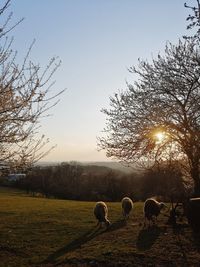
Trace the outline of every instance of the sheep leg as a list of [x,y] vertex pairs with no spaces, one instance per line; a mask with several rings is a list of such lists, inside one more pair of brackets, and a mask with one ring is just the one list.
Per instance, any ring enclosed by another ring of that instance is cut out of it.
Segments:
[[152,226],[156,224],[156,217],[154,217],[156,216],[152,217]]
[[126,220],[126,215],[124,211],[122,211],[122,215],[124,220]]
[[146,221],[147,219],[145,215],[144,220],[143,228],[147,227],[146,226]]
[[103,224],[105,223],[101,222],[100,223],[100,228],[103,228]]

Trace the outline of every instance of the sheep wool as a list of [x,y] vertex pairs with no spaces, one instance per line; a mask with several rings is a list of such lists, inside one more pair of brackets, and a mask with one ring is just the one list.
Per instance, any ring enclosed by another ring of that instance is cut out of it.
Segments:
[[108,209],[106,203],[102,201],[98,201],[100,202],[97,202],[94,208],[94,214],[96,218],[98,221],[98,225],[102,226],[103,222],[107,227],[110,225],[110,222],[107,217],[108,217]]
[[151,220],[154,224],[156,220],[158,215],[159,215],[161,210],[165,205],[164,203],[156,201],[155,199],[151,198],[149,199],[147,199],[144,204],[144,211],[145,223],[143,224],[146,224],[146,218],[149,222],[149,225]]
[[128,197],[124,197],[121,202],[122,206],[122,213],[125,219],[128,218],[130,213],[133,208],[133,201]]

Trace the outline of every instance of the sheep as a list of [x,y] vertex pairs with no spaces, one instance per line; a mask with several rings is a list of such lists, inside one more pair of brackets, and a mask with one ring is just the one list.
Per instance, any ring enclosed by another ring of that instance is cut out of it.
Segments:
[[154,225],[157,218],[158,214],[159,215],[162,208],[166,207],[166,205],[164,203],[156,201],[155,199],[151,198],[150,198],[146,200],[144,204],[144,215],[145,219],[144,226],[146,225],[146,218],[149,222],[149,227],[150,225],[150,221],[152,221]]
[[124,197],[121,202],[122,206],[122,214],[124,218],[124,219],[128,219],[129,217],[129,215],[131,211],[133,208],[133,201],[128,197]]
[[104,201],[101,201],[97,202],[94,208],[94,214],[97,220],[98,220],[98,224],[96,225],[100,225],[101,228],[104,222],[107,228],[110,224],[110,222],[107,218],[108,214],[108,210],[107,206]]

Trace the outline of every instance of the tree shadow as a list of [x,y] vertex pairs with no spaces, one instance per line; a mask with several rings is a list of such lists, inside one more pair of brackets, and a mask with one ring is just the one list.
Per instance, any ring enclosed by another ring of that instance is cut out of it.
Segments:
[[162,231],[158,226],[153,226],[146,229],[142,229],[139,233],[137,240],[136,245],[138,249],[143,251],[146,250],[150,249],[155,242],[156,240],[159,236]]
[[193,229],[192,235],[194,244],[198,251],[199,253],[200,251],[200,232],[198,231],[194,231]]
[[189,227],[188,224],[184,223],[179,224],[177,223],[174,225],[172,225],[173,232],[175,235],[184,234],[186,228],[187,229]]
[[188,262],[187,249],[188,248],[185,248],[182,238],[185,234],[185,229],[188,229],[188,224],[175,224],[177,225],[173,225],[173,234],[176,235],[176,243],[180,250],[182,256],[183,262],[183,266],[190,266]]
[[63,247],[59,249],[47,257],[42,263],[49,263],[56,262],[58,258],[59,258],[64,255],[77,249],[81,248],[82,245],[88,242],[94,238],[106,232],[109,232],[114,231],[126,225],[126,221],[125,223],[124,220],[118,220],[107,228],[102,228],[96,227],[86,232],[82,235],[76,239],[67,244]]

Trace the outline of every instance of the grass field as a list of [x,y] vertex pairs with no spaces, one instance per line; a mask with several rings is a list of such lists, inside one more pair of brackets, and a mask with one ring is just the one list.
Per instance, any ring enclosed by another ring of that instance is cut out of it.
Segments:
[[96,222],[93,215],[94,202],[84,202],[61,200],[38,198],[31,197],[19,191],[11,189],[0,188],[0,266],[5,267],[42,266],[46,267],[59,266],[151,266],[200,266],[200,240],[198,236],[194,235],[188,226],[184,221],[176,230],[166,224],[167,218],[161,214],[158,220],[158,225],[149,229],[143,229],[142,203],[135,203],[133,212],[129,221],[125,224],[121,219],[121,208],[120,203],[108,203],[109,213],[109,218],[112,224],[108,230],[96,228]]

